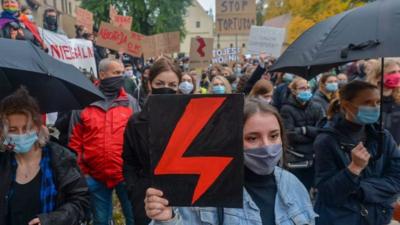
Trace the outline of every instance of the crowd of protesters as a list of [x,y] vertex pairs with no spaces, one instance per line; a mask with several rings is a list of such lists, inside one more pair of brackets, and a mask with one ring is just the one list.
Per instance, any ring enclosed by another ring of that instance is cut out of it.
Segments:
[[[114,53],[95,44],[96,32],[89,35],[82,26],[76,26],[76,37],[93,41],[99,77],[87,76],[105,96],[104,100],[95,102],[79,111],[59,112],[54,127],[47,128],[40,112],[38,103],[24,87],[0,101],[0,135],[1,139],[0,166],[0,224],[19,225],[76,225],[80,224],[109,225],[113,220],[113,191],[117,195],[127,225],[163,224],[170,225],[192,224],[313,225],[381,225],[390,224],[400,187],[400,60],[393,58],[381,65],[379,58],[353,62],[326,72],[309,81],[294,74],[268,71],[275,60],[265,54],[255,57],[243,58],[232,65],[226,64],[212,65],[202,71],[191,69],[187,58],[177,59],[161,56],[155,59],[135,59],[121,53]],[[246,96],[243,126],[244,174],[243,208],[170,207],[162,191],[152,187],[149,145],[149,120],[152,113],[146,105],[147,96],[164,94],[242,94]],[[31,42],[46,51],[47,47],[41,39],[29,8],[23,7],[15,0],[1,0],[3,11],[0,16],[0,37]],[[48,9],[43,13],[44,29],[63,34],[58,25],[56,9]],[[382,141],[377,123],[380,116],[380,105],[382,109],[385,128]],[[381,67],[384,71],[383,98],[380,98]],[[377,158],[378,148],[382,148],[382,156]],[[56,135],[48,131],[58,130]]]

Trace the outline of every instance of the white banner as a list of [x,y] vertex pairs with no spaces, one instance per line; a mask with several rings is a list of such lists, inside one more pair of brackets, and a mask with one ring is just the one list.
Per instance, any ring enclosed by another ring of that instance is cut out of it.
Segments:
[[65,63],[74,65],[78,69],[83,72],[88,72],[92,74],[97,78],[97,72],[96,63],[95,59],[93,46],[92,42],[87,40],[81,39],[69,39],[67,36],[59,34],[43,29],[39,28],[39,31],[49,51],[48,54],[57,59]]
[[285,29],[281,28],[277,28],[264,26],[252,26],[249,39],[247,46],[247,54],[255,54],[266,53],[269,55],[277,58],[281,55],[282,47],[285,37]]
[[240,48],[227,48],[223,49],[214,49],[213,52],[213,58],[212,60],[213,64],[224,64],[222,63],[228,64],[230,63],[239,61],[239,57],[241,50]]

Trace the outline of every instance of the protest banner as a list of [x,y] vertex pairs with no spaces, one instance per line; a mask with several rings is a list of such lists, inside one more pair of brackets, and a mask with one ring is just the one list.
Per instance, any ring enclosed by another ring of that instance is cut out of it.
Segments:
[[239,48],[225,48],[223,49],[216,49],[212,51],[213,55],[212,63],[215,64],[231,64],[235,62],[239,61],[239,56],[241,52],[241,49]]
[[199,37],[191,39],[190,56],[189,58],[190,68],[197,69],[201,69],[206,68],[210,65],[213,55],[213,43],[214,39],[212,38],[206,38]]
[[89,11],[79,7],[76,7],[76,12],[75,10],[76,16],[76,24],[84,26],[87,32],[92,33],[93,31],[93,25],[94,23],[93,18],[93,14]]
[[49,49],[48,54],[54,58],[65,63],[73,65],[83,72],[87,72],[97,77],[97,72],[96,63],[94,55],[94,51],[92,42],[87,40],[81,39],[69,39],[67,36],[59,34],[40,28],[39,27],[39,32],[42,38]]
[[195,206],[241,208],[243,203],[243,127],[243,110],[244,96],[237,94],[232,95],[150,95],[148,101],[148,108],[151,113],[149,119],[149,132],[150,162],[153,175],[151,183],[154,187],[163,191],[163,197],[169,200],[169,206]]
[[116,27],[108,23],[102,22],[100,27],[96,44],[103,47],[111,49],[116,51],[125,53],[135,57],[141,57],[143,50],[143,44],[145,37],[144,35],[132,31],[128,31],[124,29]]
[[126,30],[130,31],[132,26],[133,20],[134,19],[130,16],[126,16],[118,15],[118,13],[114,7],[115,6],[110,5],[109,15],[110,19],[110,23],[115,26]]
[[266,53],[269,55],[277,58],[281,55],[283,43],[285,38],[285,29],[281,28],[270,27],[264,26],[252,26],[249,39],[247,45],[247,54],[254,54],[258,55],[261,53]]
[[180,33],[178,32],[169,32],[165,33],[162,33],[145,37],[144,45],[146,46],[143,51],[144,51],[144,55],[146,58],[159,56],[163,54],[169,54],[176,53],[180,51]]
[[256,25],[256,0],[216,0],[216,32],[221,35],[228,35],[249,34],[252,25]]

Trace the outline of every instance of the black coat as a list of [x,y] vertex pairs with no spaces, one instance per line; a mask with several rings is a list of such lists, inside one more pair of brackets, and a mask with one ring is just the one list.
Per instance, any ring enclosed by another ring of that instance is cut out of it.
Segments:
[[321,91],[317,90],[315,93],[313,98],[312,101],[316,103],[320,104],[323,109],[325,114],[326,114],[327,111],[329,107],[330,103],[330,101]]
[[145,225],[149,224],[150,220],[146,215],[144,207],[145,191],[151,186],[151,174],[149,150],[149,121],[147,108],[145,106],[141,112],[133,115],[128,122],[124,135],[123,158],[123,171],[127,187],[129,198],[133,206],[135,225]]
[[[316,139],[314,147],[316,153],[315,166],[316,174],[315,179],[318,192],[315,207],[316,212],[321,216],[317,220],[317,225],[341,225],[345,224],[358,225],[378,225],[389,224],[392,217],[393,210],[391,206],[400,190],[400,152],[395,142],[389,132],[385,131],[383,146],[384,152],[381,158],[376,161],[370,161],[366,169],[358,176],[354,175],[347,168],[351,161],[350,151],[358,144],[360,140],[356,140],[351,136],[354,125],[345,125],[350,123],[345,121],[342,117],[336,117],[334,121],[330,122],[324,130]],[[376,126],[369,125],[365,127],[364,136],[361,140],[365,140],[364,145],[371,155],[377,155],[377,150],[379,137]],[[361,204],[368,210],[367,222],[360,214]]]
[[384,97],[382,102],[383,112],[384,124],[385,128],[389,131],[395,140],[398,146],[399,144],[400,146],[400,104],[397,104],[394,100],[392,96],[388,97]]
[[323,110],[320,105],[310,101],[306,105],[302,105],[291,95],[288,100],[286,104],[283,105],[280,112],[283,119],[284,125],[287,132],[289,144],[295,152],[300,153],[306,155],[306,159],[312,159],[314,154],[313,147],[313,142],[319,131],[318,122],[322,120],[324,116]]
[[[79,168],[74,154],[65,148],[55,143],[50,142],[47,146],[50,148],[51,165],[55,179],[55,183],[58,193],[55,211],[47,214],[40,214],[38,217],[42,225],[77,225],[85,219],[85,213],[89,208],[89,193],[86,181]],[[16,168],[12,166],[12,157],[14,157],[14,153],[8,152],[0,154],[0,224],[7,224],[8,196],[12,183],[13,172]]]

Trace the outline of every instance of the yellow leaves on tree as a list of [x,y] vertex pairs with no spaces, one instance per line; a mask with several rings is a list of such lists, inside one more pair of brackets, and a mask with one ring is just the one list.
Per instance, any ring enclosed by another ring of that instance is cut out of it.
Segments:
[[292,19],[287,28],[287,43],[291,43],[306,30],[317,23],[331,16],[338,14],[347,10],[353,7],[359,6],[363,3],[353,4],[353,0],[268,0],[268,7],[266,10],[266,20],[276,17],[281,15],[290,13],[292,15]]

